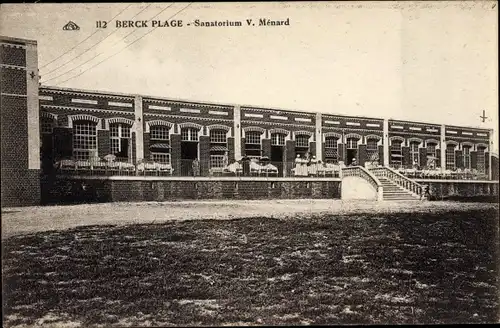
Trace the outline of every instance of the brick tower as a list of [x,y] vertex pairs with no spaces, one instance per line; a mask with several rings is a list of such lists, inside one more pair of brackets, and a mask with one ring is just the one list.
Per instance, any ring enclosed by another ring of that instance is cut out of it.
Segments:
[[39,85],[37,51],[37,45],[35,41],[0,36],[0,75],[1,79],[0,90],[1,136],[1,207],[39,205],[40,201],[40,147],[39,124]]

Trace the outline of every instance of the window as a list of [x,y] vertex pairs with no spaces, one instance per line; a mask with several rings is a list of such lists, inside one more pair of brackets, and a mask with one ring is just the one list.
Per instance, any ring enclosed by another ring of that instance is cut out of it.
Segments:
[[128,154],[130,142],[130,126],[126,124],[117,123],[110,125],[110,133],[111,153],[119,157],[128,158]]
[[78,121],[73,123],[73,155],[75,159],[80,160],[88,160],[92,158],[97,155],[97,134],[96,123],[88,121]]
[[330,162],[334,162],[335,164],[338,160],[338,138],[334,137],[326,137],[325,140],[325,161]]
[[390,152],[391,156],[390,159],[390,163],[394,165],[402,165],[402,148],[401,150],[402,144],[402,140],[398,140],[396,139],[391,141]]
[[354,138],[349,138],[347,139],[346,148],[349,149],[357,149],[357,147],[358,139]]
[[436,152],[436,144],[434,143],[427,143],[427,156],[435,156]]
[[367,150],[370,151],[377,151],[378,149],[378,140],[376,139],[367,139]]
[[260,145],[261,143],[261,133],[259,132],[247,132],[245,136],[245,143],[248,144],[256,144]]
[[275,133],[271,135],[271,145],[276,146],[284,146],[285,144],[285,135],[280,133]]
[[440,153],[438,148],[437,150],[437,144],[432,142],[428,142],[426,146],[427,160],[426,166],[429,168],[434,169],[439,167],[440,157]]
[[471,162],[470,151],[471,147],[469,146],[463,146],[463,158],[464,168],[469,169],[471,168]]
[[446,168],[447,170],[451,170],[455,169],[455,145],[447,145],[445,155],[446,153]]
[[40,130],[41,134],[52,134],[54,125],[54,121],[52,118],[42,117],[40,121]]
[[216,154],[218,155],[210,155],[210,168],[222,168],[226,166],[224,155]]
[[151,152],[151,160],[158,163],[166,164],[170,164],[170,155],[169,153],[161,152]]
[[150,128],[150,139],[153,140],[159,140],[168,141],[169,139],[169,134],[170,128],[167,126],[154,126]]
[[261,133],[256,131],[250,131],[245,134],[245,155],[251,158],[259,158],[261,155]]
[[478,147],[477,150],[477,170],[482,173],[486,173],[485,160],[485,152],[486,148],[484,147]]
[[224,130],[210,130],[210,142],[213,143],[227,143],[227,132]]
[[182,128],[181,131],[181,140],[184,141],[192,141],[197,142],[198,140],[198,130],[194,128]]
[[296,143],[296,147],[309,148],[309,136],[307,135],[297,135],[295,138]]
[[419,152],[419,142],[416,142],[414,141],[410,143],[410,156],[411,162],[412,164],[417,163],[417,165],[420,165]]
[[325,148],[333,148],[337,149],[338,147],[338,138],[334,137],[327,137],[325,140]]
[[378,160],[378,140],[373,138],[369,139],[367,139],[366,144],[367,154],[367,158],[371,161],[376,161],[376,157]]

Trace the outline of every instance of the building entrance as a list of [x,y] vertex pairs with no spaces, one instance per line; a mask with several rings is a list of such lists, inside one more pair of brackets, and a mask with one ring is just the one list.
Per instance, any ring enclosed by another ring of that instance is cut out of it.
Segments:
[[[193,176],[194,172],[193,171],[193,161],[198,158],[198,142],[181,142],[181,175],[186,176]],[[197,176],[200,173],[198,168]]]
[[357,157],[357,149],[347,149],[346,152],[346,163],[347,165],[351,165],[353,161],[353,159],[356,159]]
[[278,176],[283,176],[282,174],[283,170],[284,152],[284,147],[282,146],[272,146],[271,149],[271,155],[270,160],[272,165],[276,166],[278,169]]

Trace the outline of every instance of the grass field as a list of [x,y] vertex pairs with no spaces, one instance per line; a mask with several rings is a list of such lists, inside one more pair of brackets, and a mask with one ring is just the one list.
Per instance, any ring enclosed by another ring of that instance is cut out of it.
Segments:
[[398,213],[315,214],[306,218],[298,216],[283,218],[258,217],[227,220],[202,220],[170,221],[154,224],[84,226],[63,230],[44,231],[12,236],[3,240],[3,304],[5,325],[105,326],[252,325],[431,323],[478,323],[498,321],[497,254],[498,205],[484,204],[471,208]]

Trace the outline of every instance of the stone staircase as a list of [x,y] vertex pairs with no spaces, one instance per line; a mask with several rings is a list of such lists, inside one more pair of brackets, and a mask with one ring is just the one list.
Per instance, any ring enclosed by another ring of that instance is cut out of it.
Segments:
[[418,196],[411,192],[401,187],[397,184],[385,177],[378,177],[379,180],[383,187],[383,199],[388,201],[399,200],[420,200],[419,196]]

